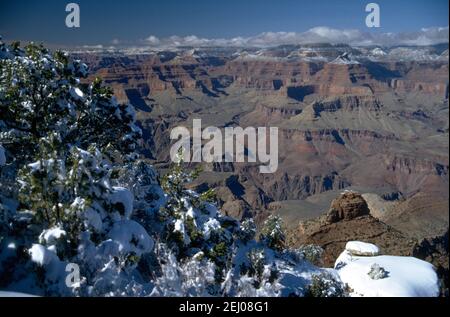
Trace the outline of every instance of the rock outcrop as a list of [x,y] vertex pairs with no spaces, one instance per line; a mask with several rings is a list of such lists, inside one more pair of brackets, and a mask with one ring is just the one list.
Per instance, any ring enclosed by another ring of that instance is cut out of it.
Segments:
[[416,245],[412,253],[412,255],[416,257],[427,261],[433,263],[437,270],[437,273],[441,279],[442,285],[441,284],[443,295],[449,296],[448,290],[449,284],[449,232],[447,227],[447,232],[443,235],[432,238],[424,239]]
[[328,266],[332,266],[335,260],[345,247],[348,241],[352,241],[356,240],[374,244],[380,247],[380,253],[398,255],[410,255],[411,251],[416,243],[400,232],[370,215],[367,204],[361,194],[354,192],[345,192],[332,202],[329,212],[321,217],[316,219],[300,223],[299,227],[288,235],[295,235],[293,246],[307,245],[312,244],[321,246],[324,250],[323,259],[324,265]]
[[344,220],[350,220],[354,219],[358,217],[369,215],[370,211],[366,202],[363,197],[359,194],[354,192],[344,192],[340,197],[336,199],[332,202],[331,207],[326,216],[326,221],[331,224]]

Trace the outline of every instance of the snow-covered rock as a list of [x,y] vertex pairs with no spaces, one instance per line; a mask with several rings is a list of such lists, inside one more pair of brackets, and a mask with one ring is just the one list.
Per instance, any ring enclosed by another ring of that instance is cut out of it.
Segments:
[[421,47],[414,48],[414,47],[400,47],[392,49],[387,56],[391,59],[403,61],[428,61],[436,60],[440,57],[428,49],[430,48],[425,47],[421,48]]
[[348,241],[345,247],[345,250],[349,252],[351,255],[362,256],[374,256],[379,254],[379,248],[375,245],[374,244],[357,241]]
[[385,56],[388,54],[385,51],[378,47],[370,51],[371,55],[376,56]]
[[356,64],[360,64],[359,62],[353,59],[351,53],[347,52],[339,56],[334,60],[330,63],[332,64],[349,65]]
[[[439,283],[437,275],[432,264],[413,257],[391,256],[354,256],[346,250],[338,257],[335,264],[335,268],[339,275],[342,282],[347,283],[352,290],[351,296],[380,297],[434,297],[439,296]],[[377,266],[387,272],[379,278],[375,279],[368,274]]]

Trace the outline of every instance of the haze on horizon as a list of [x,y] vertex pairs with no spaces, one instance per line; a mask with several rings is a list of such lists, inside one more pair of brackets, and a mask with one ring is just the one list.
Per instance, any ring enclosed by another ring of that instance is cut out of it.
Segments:
[[[213,0],[182,1],[178,0],[153,1],[137,0],[125,2],[120,0],[76,1],[52,0],[45,1],[31,0],[3,0],[0,4],[0,34],[6,39],[11,40],[34,41],[67,46],[88,45],[119,45],[123,46],[173,44],[190,45],[243,43],[247,45],[266,45],[289,43],[299,41],[309,42],[320,41],[355,43],[385,43],[394,32],[394,39],[409,44],[425,45],[448,41],[448,13],[449,4],[447,0],[428,1],[424,0],[373,1],[351,0],[326,0],[314,2],[297,0],[247,0],[243,1],[233,0],[224,2]],[[379,3],[381,10],[381,28],[369,28],[365,27],[365,5],[370,2]],[[69,29],[65,25],[65,6],[71,2],[79,3],[81,13],[81,27]]]

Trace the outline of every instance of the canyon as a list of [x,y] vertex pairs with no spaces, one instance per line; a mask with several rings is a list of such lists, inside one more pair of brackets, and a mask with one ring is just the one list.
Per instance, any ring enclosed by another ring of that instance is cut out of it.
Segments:
[[78,52],[73,54],[87,61],[95,76],[100,76],[113,90],[120,102],[129,102],[135,106],[143,135],[140,152],[153,164],[163,171],[170,166],[171,129],[180,125],[192,130],[193,119],[201,119],[204,126],[229,127],[277,127],[279,132],[279,166],[275,173],[261,174],[257,163],[214,162],[210,163],[189,163],[190,168],[200,164],[203,171],[191,186],[201,192],[214,187],[223,213],[239,219],[254,217],[258,223],[271,214],[278,214],[284,219],[287,229],[297,233],[303,222],[324,217],[333,199],[346,189],[362,194],[369,207],[372,218],[354,222],[356,227],[368,223],[381,234],[385,225],[389,227],[389,235],[404,241],[411,239],[418,242],[448,234],[449,168],[448,154],[449,130],[448,98],[449,94],[449,79],[448,44],[425,47],[351,47],[347,45],[312,44],[308,45],[287,45],[269,48],[183,47],[171,50],[149,50],[145,52]]

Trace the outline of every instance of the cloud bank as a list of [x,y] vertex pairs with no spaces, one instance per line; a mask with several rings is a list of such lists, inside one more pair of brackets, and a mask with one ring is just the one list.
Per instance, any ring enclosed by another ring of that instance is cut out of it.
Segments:
[[255,36],[249,37],[236,37],[228,39],[223,38],[213,39],[203,38],[192,35],[183,37],[177,36],[173,36],[166,38],[158,38],[157,36],[151,35],[145,39],[141,40],[141,45],[170,48],[182,46],[193,46],[197,47],[208,46],[226,46],[263,47],[291,44],[325,43],[341,43],[356,46],[360,46],[379,45],[383,46],[406,45],[430,45],[449,42],[449,27],[440,27],[424,28],[416,32],[392,33],[379,33],[363,32],[359,30],[351,29],[347,30],[335,29],[329,27],[319,26],[300,33],[294,32],[265,32]]

